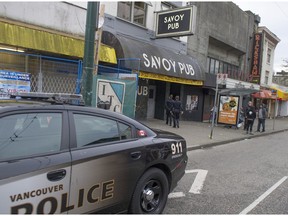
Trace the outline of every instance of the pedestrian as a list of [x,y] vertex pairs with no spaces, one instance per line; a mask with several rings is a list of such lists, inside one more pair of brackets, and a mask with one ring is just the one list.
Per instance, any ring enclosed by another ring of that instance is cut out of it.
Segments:
[[179,101],[179,97],[178,94],[175,98],[175,100],[173,104],[173,127],[176,128],[176,127],[179,128],[179,122],[180,114],[183,114],[183,109],[180,99]]
[[262,126],[262,130],[261,132],[265,132],[265,120],[267,116],[267,111],[265,107],[263,106],[265,105],[261,105],[259,106],[258,117],[258,123],[257,132],[260,132],[260,127]]
[[169,124],[171,127],[172,123],[172,112],[174,100],[173,101],[173,96],[171,93],[168,98],[168,99],[165,104],[166,114],[166,122],[167,126]]
[[245,116],[244,118],[245,114],[244,116],[244,111],[243,107],[241,107],[239,113],[239,117],[238,121],[237,128],[240,128],[243,124],[244,122],[244,127],[246,130],[245,125]]
[[218,110],[217,105],[214,105],[210,111],[210,113],[209,124],[213,119],[213,113],[214,115],[214,125],[217,126],[217,114]]
[[247,120],[246,125],[246,134],[247,132],[247,135],[250,130],[250,135],[253,135],[252,130],[255,118],[256,118],[256,113],[255,108],[252,104],[252,101],[250,101],[249,100],[248,105],[245,111],[245,116]]

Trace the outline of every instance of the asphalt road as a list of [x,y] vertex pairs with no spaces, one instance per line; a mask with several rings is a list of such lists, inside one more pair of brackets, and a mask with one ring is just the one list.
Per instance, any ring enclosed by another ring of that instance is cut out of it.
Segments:
[[170,195],[165,209],[164,214],[288,214],[288,147],[288,132],[283,132],[277,134],[245,140],[211,148],[200,150],[188,151],[189,159],[185,175],[179,183],[177,187]]

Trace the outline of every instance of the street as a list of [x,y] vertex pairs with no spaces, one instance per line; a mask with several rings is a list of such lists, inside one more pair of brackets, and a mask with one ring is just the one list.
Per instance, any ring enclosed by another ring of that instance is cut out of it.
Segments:
[[287,132],[282,132],[277,134],[245,140],[211,148],[200,150],[189,151],[188,154],[189,159],[185,175],[179,183],[177,187],[170,195],[165,209],[163,214],[287,214],[288,210],[287,204],[288,200],[288,195],[287,190],[288,186],[288,182],[287,178],[288,174],[288,153],[287,142],[288,136]]

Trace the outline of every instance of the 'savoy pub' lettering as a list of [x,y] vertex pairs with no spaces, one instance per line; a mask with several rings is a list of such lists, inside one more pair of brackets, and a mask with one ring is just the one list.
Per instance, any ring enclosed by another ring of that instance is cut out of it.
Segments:
[[177,22],[182,21],[183,21],[184,17],[184,14],[176,14],[178,15],[164,17],[164,23],[168,23],[167,27],[168,31],[170,29],[178,29],[179,27],[179,23]]

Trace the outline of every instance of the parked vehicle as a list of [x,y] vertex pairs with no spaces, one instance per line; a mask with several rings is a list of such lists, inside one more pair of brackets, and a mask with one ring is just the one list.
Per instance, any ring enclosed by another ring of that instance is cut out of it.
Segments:
[[17,94],[8,99],[0,100],[0,191],[1,197],[0,212],[6,214],[53,214],[66,213],[70,214],[87,213],[125,213],[157,214],[163,211],[169,194],[175,187],[184,174],[187,162],[186,141],[178,135],[163,131],[151,129],[132,119],[120,114],[102,109],[82,106],[81,97],[73,95],[27,93],[29,94]]

